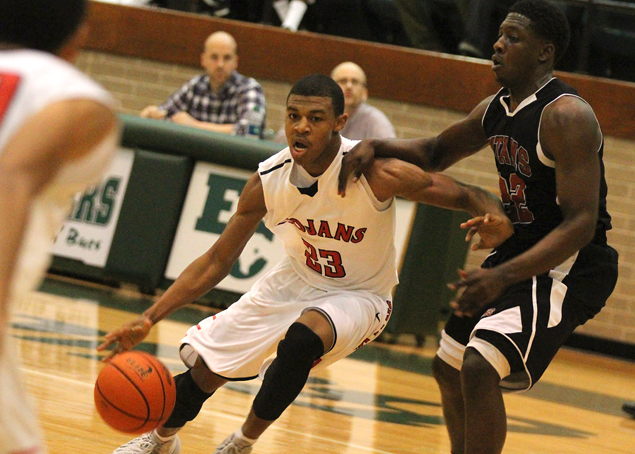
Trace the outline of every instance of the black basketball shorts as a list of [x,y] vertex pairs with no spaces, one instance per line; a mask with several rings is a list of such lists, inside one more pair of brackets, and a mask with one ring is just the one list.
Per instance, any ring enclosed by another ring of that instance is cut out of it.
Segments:
[[[501,377],[501,388],[509,390],[528,390],[538,381],[557,352],[575,328],[585,323],[599,312],[615,287],[618,271],[618,253],[611,246],[590,244],[549,272],[510,286],[503,295],[485,310],[480,317],[459,317],[451,315],[443,331],[440,345],[437,355],[450,365],[460,370],[466,346],[476,348],[495,368]],[[483,266],[492,266],[486,261]]]

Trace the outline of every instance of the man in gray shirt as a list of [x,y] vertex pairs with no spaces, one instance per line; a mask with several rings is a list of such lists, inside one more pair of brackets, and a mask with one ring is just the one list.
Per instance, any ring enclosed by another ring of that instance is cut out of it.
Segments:
[[359,140],[367,138],[395,138],[395,132],[392,124],[383,112],[377,108],[366,103],[368,92],[365,74],[361,67],[352,62],[343,62],[333,69],[331,76],[343,90],[345,98],[345,112],[349,117],[345,127],[339,133],[344,137],[354,140]]

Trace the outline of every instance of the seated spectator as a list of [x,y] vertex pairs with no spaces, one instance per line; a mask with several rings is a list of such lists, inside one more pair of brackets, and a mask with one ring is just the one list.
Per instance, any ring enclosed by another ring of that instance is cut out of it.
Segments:
[[265,99],[262,87],[256,80],[243,76],[236,71],[238,65],[237,44],[231,35],[222,31],[211,34],[206,40],[201,58],[201,65],[207,72],[191,79],[159,106],[153,105],[144,108],[140,115],[147,118],[166,119],[181,124],[222,133],[243,135],[247,133],[247,124],[255,111],[260,115],[260,121],[257,128],[261,139],[264,131]]
[[[392,138],[396,137],[393,125],[383,112],[377,108],[366,103],[368,96],[368,91],[366,83],[366,75],[360,66],[352,62],[343,62],[334,68],[331,73],[331,78],[336,81],[343,91],[345,100],[345,113],[349,115],[346,125],[340,132],[340,136],[354,140],[361,140],[367,138]],[[284,125],[276,134],[273,140],[280,143],[286,143]]]
[[395,138],[395,132],[392,124],[383,112],[377,108],[366,103],[368,96],[367,82],[365,73],[360,66],[352,62],[343,62],[333,69],[331,76],[343,90],[345,98],[345,112],[349,117],[345,126],[340,132],[341,136],[354,140],[359,140],[367,138]]

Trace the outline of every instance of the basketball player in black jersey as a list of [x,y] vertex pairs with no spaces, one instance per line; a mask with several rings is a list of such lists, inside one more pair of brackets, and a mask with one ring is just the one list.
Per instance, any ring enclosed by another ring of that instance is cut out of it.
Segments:
[[606,233],[612,226],[606,207],[607,188],[602,160],[603,136],[592,108],[569,86],[552,76],[554,65],[563,54],[569,41],[568,23],[561,11],[547,0],[522,0],[513,5],[501,26],[492,57],[494,75],[503,88],[495,95],[484,100],[463,120],[451,125],[436,137],[407,140],[366,140],[349,152],[342,167],[339,189],[344,196],[349,174],[356,176],[375,157],[397,157],[416,164],[428,171],[440,171],[488,146],[493,151],[498,171],[502,201],[515,229],[514,235],[496,248],[479,269],[460,273],[460,280],[450,285],[463,291],[452,305],[454,310],[443,331],[441,343],[433,364],[433,371],[440,388],[444,414],[453,454],[489,454],[501,452],[506,438],[506,416],[502,390],[527,390],[540,378],[559,348],[574,329],[596,315],[604,305],[616,284],[618,253],[607,244]]

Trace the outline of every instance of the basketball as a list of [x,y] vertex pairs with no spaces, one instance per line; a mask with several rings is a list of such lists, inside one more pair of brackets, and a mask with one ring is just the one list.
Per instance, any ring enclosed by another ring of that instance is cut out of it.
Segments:
[[176,386],[170,371],[153,355],[138,351],[129,351],[117,355],[108,362],[98,375],[94,390],[94,399],[96,408],[102,419],[111,427],[122,432],[135,434],[148,432],[165,422],[169,417],[174,407],[176,396]]

